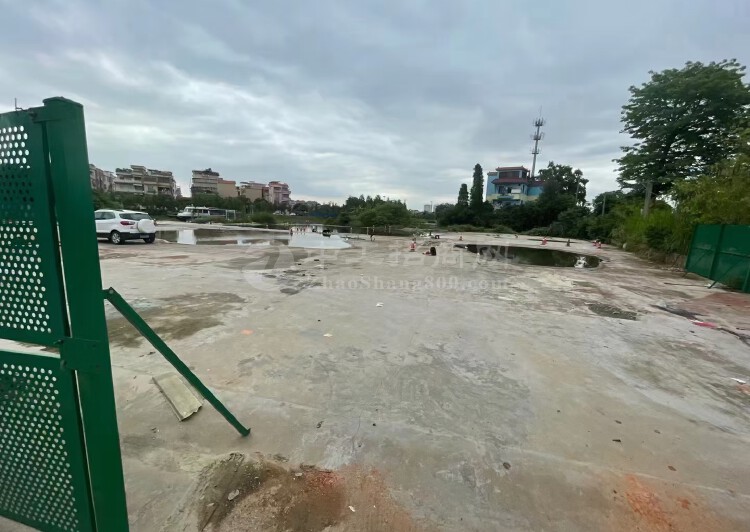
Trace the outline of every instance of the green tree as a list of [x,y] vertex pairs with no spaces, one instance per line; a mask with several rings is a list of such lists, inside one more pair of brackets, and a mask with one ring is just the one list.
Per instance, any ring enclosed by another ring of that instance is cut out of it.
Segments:
[[689,62],[681,69],[668,69],[661,72],[650,72],[651,79],[639,87],[630,86],[630,100],[622,109],[623,132],[628,133],[635,141],[634,145],[622,147],[623,156],[617,160],[620,174],[618,181],[622,188],[642,191],[646,182],[653,182],[653,190],[656,195],[670,192],[675,182],[690,177],[707,173],[710,167],[731,156],[736,139],[736,132],[748,123],[748,106],[750,102],[750,89],[743,81],[745,67],[733,59],[709,63]]
[[535,214],[537,227],[546,226],[556,221],[561,212],[576,206],[578,202],[576,198],[577,191],[579,200],[586,196],[585,185],[581,180],[582,173],[576,175],[572,167],[568,165],[556,164],[551,161],[546,168],[542,169],[538,172],[538,178],[544,181],[544,189],[536,203],[537,210]]
[[[562,180],[552,178],[545,182],[544,189],[536,203],[537,211],[537,219],[538,227],[549,225],[557,219],[560,213],[575,206],[575,190],[571,193],[567,190],[565,182]],[[545,171],[541,169],[540,174]]]
[[509,206],[495,210],[493,214],[494,220],[494,225],[502,225],[510,227],[519,232],[527,230],[544,225],[540,219],[540,210],[537,202],[532,202],[521,205]]
[[621,190],[617,190],[613,191],[609,191],[598,195],[592,200],[592,206],[593,214],[597,216],[611,212],[615,207],[625,202],[631,202],[636,201],[642,204],[642,198],[639,198],[635,195],[626,193]]
[[707,174],[694,179],[683,181],[675,185],[674,196],[677,203],[677,213],[693,223],[722,224],[750,224],[750,129],[741,134],[741,140],[738,144],[740,152],[734,157],[717,165]]
[[458,195],[457,204],[459,206],[467,206],[469,203],[469,193],[468,188],[466,184],[461,184]]
[[371,207],[360,210],[356,216],[356,221],[357,225],[370,227],[375,226],[395,225],[400,226],[408,226],[413,222],[413,218],[405,203],[398,201],[381,200],[381,202]]
[[435,215],[439,218],[442,215],[450,210],[454,207],[454,205],[449,203],[443,203],[435,206],[434,211]]
[[587,238],[587,223],[590,212],[587,207],[575,206],[560,212],[557,218],[557,222],[561,225],[561,236],[565,236],[573,238]]
[[545,190],[551,186],[554,186],[557,193],[564,195],[569,195],[575,197],[577,190],[579,201],[585,201],[586,193],[586,184],[588,180],[582,179],[583,172],[579,169],[574,171],[572,166],[559,164],[550,161],[547,167],[538,171],[537,178],[545,182]]
[[483,170],[480,164],[477,163],[474,168],[473,179],[470,195],[470,205],[473,211],[480,209],[483,202],[484,193],[484,177]]
[[576,199],[577,204],[585,203],[586,193],[586,186],[589,181],[588,179],[583,178],[583,173],[580,169],[576,169],[573,173],[576,179],[576,187],[575,191]]
[[296,203],[292,208],[292,212],[298,215],[303,215],[308,213],[308,206],[304,203]]

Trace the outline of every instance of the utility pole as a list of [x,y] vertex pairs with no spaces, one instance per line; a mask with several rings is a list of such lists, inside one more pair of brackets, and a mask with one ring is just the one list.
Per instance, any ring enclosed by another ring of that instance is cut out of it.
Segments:
[[651,198],[653,187],[653,181],[648,181],[646,184],[645,200],[644,204],[643,213],[644,218],[648,217],[649,212],[650,208]]
[[540,152],[539,147],[539,143],[544,137],[544,133],[540,130],[546,123],[544,119],[541,116],[535,120],[533,124],[536,129],[535,133],[531,137],[532,140],[534,140],[534,146],[531,152],[533,156],[531,174],[531,178],[533,179],[535,175],[535,171],[536,161],[537,156]]
[[603,193],[603,198],[602,209],[602,213],[601,211],[602,217],[605,213],[606,199],[606,193],[607,192]]

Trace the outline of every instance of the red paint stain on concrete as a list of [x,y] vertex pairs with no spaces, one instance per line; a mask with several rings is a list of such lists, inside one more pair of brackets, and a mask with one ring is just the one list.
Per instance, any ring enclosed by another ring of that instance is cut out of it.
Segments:
[[650,525],[650,529],[656,531],[670,531],[675,530],[674,526],[668,514],[663,508],[662,503],[658,495],[645,485],[634,475],[626,475],[627,489],[626,494],[626,498],[631,509],[645,521]]

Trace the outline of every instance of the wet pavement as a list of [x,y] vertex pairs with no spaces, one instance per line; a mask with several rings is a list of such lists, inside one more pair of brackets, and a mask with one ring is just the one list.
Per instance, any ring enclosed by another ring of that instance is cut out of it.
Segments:
[[[408,252],[410,239],[381,237],[339,250],[246,245],[99,244],[104,286],[115,286],[239,419],[252,427],[252,436],[243,440],[208,404],[184,423],[178,421],[151,378],[169,371],[171,367],[111,309],[107,310],[131,530],[176,532],[254,530],[629,531],[745,531],[750,520],[750,387],[750,347],[741,336],[747,333],[750,296],[706,288],[707,281],[646,262],[614,248],[592,250],[587,242],[547,243],[548,249],[603,258],[596,268],[556,267],[487,259],[457,247],[458,235],[446,234],[438,240],[419,239],[416,253]],[[537,240],[481,236],[483,246],[541,248]],[[225,468],[235,454],[244,466]],[[421,254],[435,246],[437,257]]]
[[283,233],[258,230],[238,230],[204,229],[188,228],[184,229],[173,229],[157,230],[157,238],[168,242],[186,245],[230,245],[263,247],[268,246],[285,246],[312,249],[345,249],[351,247],[346,241],[337,234],[327,235],[318,232],[296,233]]
[[578,252],[574,252],[557,249],[516,246],[502,246],[487,244],[465,244],[461,243],[454,246],[476,254],[487,260],[495,260],[522,265],[560,267],[593,268],[598,266],[601,261],[599,257],[591,255],[585,255]]

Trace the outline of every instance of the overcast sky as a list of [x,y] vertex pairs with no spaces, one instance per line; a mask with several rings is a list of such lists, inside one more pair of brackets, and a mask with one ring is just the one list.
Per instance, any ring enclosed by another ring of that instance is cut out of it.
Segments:
[[551,160],[581,168],[590,183],[588,197],[616,187],[613,159],[627,138],[619,134],[619,109],[628,98],[628,86],[646,81],[649,71],[682,66],[686,60],[707,61],[736,57],[744,64],[750,63],[750,3],[746,0],[617,0],[474,1],[444,0],[185,1],[131,0],[101,2],[72,0],[0,0],[0,111],[11,110],[14,96],[22,107],[39,106],[43,98],[60,94],[85,105],[90,161],[105,169],[136,164],[173,171],[184,192],[189,190],[190,170],[211,167],[227,179],[289,182],[293,198],[342,201],[349,195],[377,194],[406,200],[411,208],[455,199],[460,183],[470,181],[475,162],[487,171],[503,165],[531,165],[531,124],[541,108],[547,123],[537,168]]

